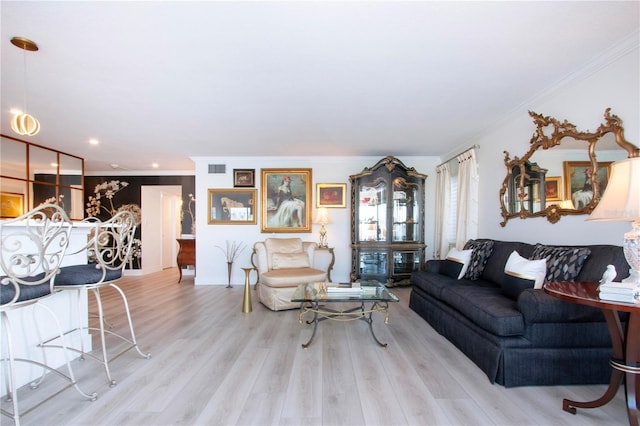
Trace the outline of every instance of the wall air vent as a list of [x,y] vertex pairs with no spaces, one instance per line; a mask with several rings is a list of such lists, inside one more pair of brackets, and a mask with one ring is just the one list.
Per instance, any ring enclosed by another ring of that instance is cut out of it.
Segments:
[[226,172],[226,165],[224,164],[209,164],[208,167],[208,173],[211,174],[225,174]]

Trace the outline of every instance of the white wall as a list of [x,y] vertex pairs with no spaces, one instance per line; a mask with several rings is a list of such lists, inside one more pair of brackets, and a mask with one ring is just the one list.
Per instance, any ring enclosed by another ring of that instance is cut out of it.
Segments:
[[[616,49],[611,58],[599,58],[587,67],[582,74],[571,76],[543,96],[524,104],[507,119],[502,119],[494,128],[452,151],[441,158],[429,157],[398,157],[407,165],[429,176],[426,182],[426,227],[427,259],[432,257],[433,247],[435,168],[440,162],[475,144],[479,144],[478,156],[480,180],[480,198],[479,237],[535,243],[562,244],[590,244],[595,243],[620,245],[623,233],[629,229],[629,223],[584,222],[587,216],[565,216],[554,225],[545,218],[511,219],[504,228],[500,226],[499,190],[506,175],[503,151],[508,151],[512,157],[526,154],[535,127],[528,113],[529,110],[575,124],[580,131],[595,130],[604,120],[604,111],[608,107],[623,120],[626,139],[640,146],[640,59],[637,40],[632,37],[625,47]],[[381,157],[311,157],[307,158],[283,157],[195,157],[197,200],[206,200],[208,188],[232,188],[233,168],[256,168],[256,188],[260,188],[260,168],[280,167],[313,168],[313,192],[317,182],[348,182],[348,176],[374,165]],[[197,259],[196,284],[227,284],[225,255],[215,246],[224,246],[226,239],[244,241],[247,245],[234,266],[232,283],[242,284],[245,279],[240,267],[250,266],[251,244],[270,235],[260,233],[260,224],[227,226],[206,224],[206,204],[198,201],[197,218]],[[332,277],[334,281],[348,281],[350,269],[350,208],[330,210],[332,223],[327,226],[329,245],[335,248],[336,262]],[[207,164],[227,164],[227,173],[222,175],[208,174]],[[276,234],[281,237],[296,236],[318,241],[318,225],[314,225],[310,234]],[[388,155],[393,155],[393,140]]]
[[503,151],[508,151],[512,157],[525,155],[529,148],[529,142],[536,127],[528,114],[528,110],[574,123],[580,131],[595,130],[604,120],[604,110],[611,106],[611,112],[622,119],[626,140],[640,147],[640,99],[639,68],[640,58],[636,39],[635,48],[620,58],[598,69],[591,74],[573,82],[543,98],[523,106],[520,112],[511,120],[469,144],[476,143],[481,145],[478,155],[479,164],[481,205],[479,223],[480,237],[492,238],[513,241],[537,242],[553,244],[586,244],[597,243],[621,245],[623,233],[630,229],[630,223],[585,222],[587,215],[573,216],[563,216],[559,222],[552,224],[545,218],[510,219],[504,228],[500,226],[499,189],[506,175]]
[[[334,247],[336,259],[331,276],[333,281],[348,281],[351,268],[350,229],[350,193],[349,176],[360,172],[366,167],[371,167],[384,156],[378,157],[193,157],[196,167],[196,197],[197,201],[196,224],[196,261],[197,265],[195,281],[196,285],[227,284],[227,274],[226,257],[218,247],[224,247],[227,240],[242,241],[247,245],[233,265],[232,284],[244,284],[244,274],[241,268],[251,265],[250,258],[253,243],[271,236],[280,237],[300,237],[304,240],[319,241],[319,225],[313,225],[311,233],[272,234],[260,232],[260,206],[258,206],[258,225],[208,225],[206,204],[208,188],[233,188],[233,169],[256,169],[256,185],[259,201],[261,196],[261,168],[311,168],[313,200],[312,214],[315,218],[315,183],[347,183],[347,208],[332,208],[329,212],[332,223],[326,226],[329,246]],[[435,175],[431,172],[439,162],[438,157],[398,157],[406,166],[415,168],[419,172],[429,175],[426,184],[426,215],[427,258],[432,257],[433,219],[433,202],[435,182]],[[208,164],[226,164],[226,174],[208,174]],[[388,155],[394,155],[391,149]]]

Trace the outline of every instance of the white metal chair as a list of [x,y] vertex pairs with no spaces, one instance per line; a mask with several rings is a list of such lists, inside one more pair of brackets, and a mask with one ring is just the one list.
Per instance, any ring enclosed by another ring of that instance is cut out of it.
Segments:
[[[17,426],[20,422],[20,416],[28,413],[44,402],[57,395],[73,385],[81,395],[91,400],[96,400],[96,394],[86,394],[77,385],[66,349],[65,339],[57,317],[52,310],[45,305],[38,302],[52,295],[55,279],[68,246],[71,230],[71,223],[63,210],[56,205],[44,204],[18,218],[0,222],[1,253],[0,258],[0,310],[3,335],[3,362],[6,388],[6,400],[12,404],[12,412],[1,409],[2,414],[12,417]],[[57,329],[68,372],[68,376],[47,363],[47,353],[35,343],[31,348],[14,348],[14,339],[8,312],[32,306],[34,321],[27,324],[17,324],[24,330],[31,329],[33,324],[40,334],[35,308],[42,308],[51,314]],[[32,389],[37,388],[42,382],[47,372],[53,372],[67,381],[67,385],[53,394],[49,394],[43,401],[27,409],[19,410],[16,383],[16,362],[25,362],[42,368],[42,375],[30,384]],[[22,349],[27,355],[40,353],[41,361],[35,359],[16,357],[15,349]]]
[[[102,355],[98,356],[86,351],[81,341],[81,348],[68,348],[80,353],[82,360],[86,357],[92,358],[103,365],[110,386],[115,386],[116,382],[110,374],[109,363],[134,347],[140,355],[146,359],[150,358],[150,353],[143,353],[137,343],[128,302],[124,291],[114,283],[122,278],[125,265],[130,262],[136,227],[135,218],[133,214],[127,211],[122,211],[113,216],[110,220],[100,221],[93,219],[85,221],[94,225],[87,245],[84,249],[89,257],[89,263],[82,265],[76,265],[61,268],[60,273],[55,283],[55,291],[77,290],[79,300],[83,291],[90,290],[95,297],[98,310],[98,328],[79,325],[75,331],[88,330],[99,331]],[[130,334],[128,337],[105,328],[106,323],[100,290],[107,286],[113,288],[121,297],[126,315]],[[125,342],[126,346],[110,357],[107,348],[106,334],[113,336]],[[86,313],[78,312],[78,319],[80,323]],[[49,346],[50,341],[44,343]]]

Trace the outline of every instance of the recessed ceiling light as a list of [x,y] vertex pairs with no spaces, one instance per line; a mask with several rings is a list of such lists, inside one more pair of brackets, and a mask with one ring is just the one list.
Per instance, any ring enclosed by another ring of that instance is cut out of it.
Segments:
[[98,145],[99,143],[100,142],[96,139],[93,139],[93,138],[89,140],[89,143],[92,145]]
[[159,166],[159,164],[157,163],[153,163],[152,166],[154,168],[158,168]]
[[57,167],[58,165],[58,163],[50,163],[50,166],[53,167]]
[[116,169],[120,168],[119,167],[119,165],[114,163],[110,164],[111,168]]

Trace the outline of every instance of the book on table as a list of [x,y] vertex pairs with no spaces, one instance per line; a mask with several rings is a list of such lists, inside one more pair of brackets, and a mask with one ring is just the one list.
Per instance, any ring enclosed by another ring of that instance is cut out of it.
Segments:
[[623,295],[633,295],[640,292],[640,285],[634,283],[612,282],[604,283],[599,286],[599,290],[600,292],[620,294]]
[[360,294],[360,290],[359,286],[352,286],[351,283],[342,283],[332,284],[334,283],[327,285],[327,292],[330,294],[343,294],[341,295],[350,294]]
[[607,300],[630,303],[640,303],[640,286],[635,283],[613,282],[604,283],[599,286],[599,295],[600,299]]
[[360,293],[361,289],[360,288],[340,287],[327,287],[327,291],[330,293]]
[[619,302],[632,303],[640,303],[640,299],[636,298],[633,294],[627,295],[616,293],[603,292],[601,291],[598,297],[602,300],[606,300]]

